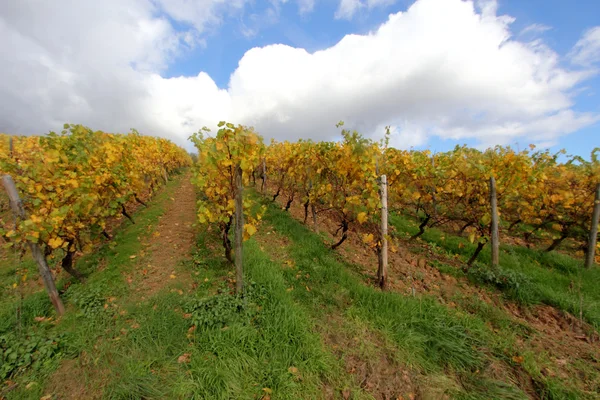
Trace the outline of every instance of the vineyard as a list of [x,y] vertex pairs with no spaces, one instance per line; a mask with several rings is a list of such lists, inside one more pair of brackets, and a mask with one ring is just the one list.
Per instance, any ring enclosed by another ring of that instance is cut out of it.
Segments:
[[170,141],[138,134],[109,134],[77,125],[65,125],[63,132],[31,137],[0,135],[0,170],[8,197],[0,196],[0,278],[2,285],[0,340],[2,353],[0,398],[177,398],[504,399],[597,399],[600,388],[600,251],[597,234],[600,200],[600,149],[593,150],[589,159],[530,148],[519,150],[499,146],[482,151],[459,145],[448,153],[390,148],[389,131],[379,143],[343,128],[338,142],[266,142],[253,128],[222,122],[215,133],[205,128],[189,137],[198,154],[193,157]]

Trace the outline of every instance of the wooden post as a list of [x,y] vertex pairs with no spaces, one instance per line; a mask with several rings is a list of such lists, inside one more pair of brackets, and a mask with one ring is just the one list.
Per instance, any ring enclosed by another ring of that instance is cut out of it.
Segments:
[[9,137],[9,155],[12,159],[14,150],[13,136]]
[[261,193],[264,194],[266,189],[266,182],[267,178],[266,171],[266,162],[264,158],[263,157],[262,164],[262,176]]
[[387,284],[388,268],[388,244],[387,240],[388,228],[388,214],[387,191],[387,179],[386,175],[381,175],[381,182],[380,190],[381,198],[381,249],[380,266],[379,282],[381,289],[385,289]]
[[166,185],[168,182],[168,178],[169,180],[168,174],[166,168],[163,167],[162,170],[163,174],[163,178],[165,182]]
[[[432,192],[433,211],[433,215],[434,219],[437,219],[437,202],[436,191],[435,180],[431,188]],[[431,162],[433,171],[432,177],[435,177],[435,162],[433,154],[431,160]]]
[[496,269],[499,265],[499,222],[497,206],[496,183],[494,177],[490,177],[490,190],[491,216],[491,235],[492,257],[492,267]]
[[244,228],[243,207],[243,193],[242,170],[239,164],[237,164],[235,172],[235,186],[236,190],[235,197],[235,256],[236,278],[236,293],[241,294],[243,290],[243,232]]
[[[29,246],[33,257],[37,263],[39,272],[42,278],[47,292],[56,311],[59,316],[63,315],[65,311],[64,306],[59,296],[50,270],[48,266],[43,252],[38,244],[33,242],[29,242]],[[10,200],[10,204],[13,212],[19,219],[25,219],[26,215],[14,181],[10,175],[5,175],[3,178],[3,184]]]
[[600,184],[597,184],[596,188],[594,205],[590,230],[588,242],[588,246],[585,263],[585,268],[591,268],[594,263],[598,232],[598,227],[600,216]]

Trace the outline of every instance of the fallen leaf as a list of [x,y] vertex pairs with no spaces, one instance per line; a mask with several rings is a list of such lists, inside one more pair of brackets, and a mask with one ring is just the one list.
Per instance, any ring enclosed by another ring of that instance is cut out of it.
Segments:
[[521,364],[525,361],[524,360],[523,356],[513,356],[512,359],[512,361],[516,363]]
[[298,373],[298,368],[297,368],[293,366],[292,366],[288,368],[288,372],[289,372],[294,375]]
[[178,358],[178,363],[189,363],[191,360],[191,354],[189,353],[185,353],[179,357]]
[[350,396],[351,393],[349,389],[345,389],[342,391],[342,395],[344,399],[345,400],[347,400],[351,397]]
[[133,255],[128,258],[133,259],[134,259],[138,256],[135,255]]
[[175,279],[176,277],[176,275],[175,274],[171,274],[170,277],[170,279]]

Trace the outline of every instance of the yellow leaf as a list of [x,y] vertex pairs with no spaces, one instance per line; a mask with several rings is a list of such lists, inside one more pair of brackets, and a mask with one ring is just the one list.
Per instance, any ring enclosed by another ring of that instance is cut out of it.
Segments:
[[365,212],[360,212],[359,214],[358,212],[357,218],[358,222],[362,224],[363,223],[367,221],[367,213]]
[[60,247],[63,245],[64,241],[62,238],[58,237],[54,238],[53,238],[48,241],[48,245],[53,249],[55,249]]
[[175,279],[176,277],[176,275],[172,274],[170,275],[170,279]]
[[524,361],[524,357],[522,356],[513,356],[512,359],[515,363],[522,364]]

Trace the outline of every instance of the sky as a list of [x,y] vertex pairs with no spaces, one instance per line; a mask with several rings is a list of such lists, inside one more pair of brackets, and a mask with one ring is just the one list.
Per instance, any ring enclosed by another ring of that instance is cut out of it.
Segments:
[[377,141],[384,135],[386,125],[391,127],[391,146],[446,151],[460,143],[481,148],[505,144],[521,149],[529,144],[588,157],[593,148],[600,146],[600,0],[474,0],[102,0],[9,0],[0,2],[0,119],[0,133],[37,134],[60,130],[65,122],[83,124],[99,131],[127,132],[134,127],[142,133],[166,137],[191,150],[187,137],[204,126],[214,129],[220,120],[252,126],[267,139],[284,140],[338,140],[337,121]]

